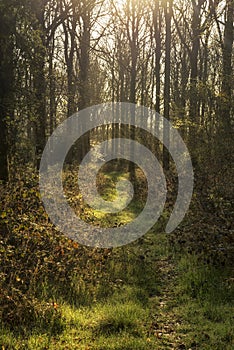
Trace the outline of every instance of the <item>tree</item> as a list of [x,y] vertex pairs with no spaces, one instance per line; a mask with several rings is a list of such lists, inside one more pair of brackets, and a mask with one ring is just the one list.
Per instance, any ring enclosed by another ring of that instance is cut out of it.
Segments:
[[8,129],[7,125],[9,120],[12,122],[14,118],[14,84],[15,86],[14,77],[14,39],[13,39],[15,24],[15,17],[13,3],[6,2],[4,1],[0,8],[0,16],[1,20],[0,25],[0,180],[4,181],[4,182],[8,181],[9,176],[8,167],[9,139],[8,141]]
[[32,68],[34,85],[35,97],[35,114],[34,118],[35,136],[35,156],[36,166],[39,170],[41,156],[46,143],[46,125],[47,121],[46,102],[46,83],[45,72],[46,50],[46,39],[45,16],[45,10],[46,4],[48,0],[37,0],[31,2],[32,13],[34,17],[33,25],[33,29],[37,36],[37,42],[35,42],[35,53],[34,60]]
[[190,86],[189,109],[189,114],[191,122],[190,133],[190,144],[193,145],[195,134],[195,129],[198,122],[199,111],[198,106],[198,96],[197,92],[198,74],[198,57],[200,46],[200,39],[202,31],[201,30],[201,8],[205,1],[206,0],[192,0],[193,13],[192,16],[192,23],[191,27],[192,31],[192,45],[189,56],[190,58],[191,73],[190,74]]
[[220,109],[221,127],[226,135],[229,135],[232,129],[231,113],[232,111],[232,99],[233,77],[232,55],[233,51],[233,34],[234,4],[233,0],[226,0],[225,23],[224,34],[222,48],[223,61],[222,64],[222,77]]
[[[170,81],[171,71],[171,31],[172,9],[172,0],[168,0],[165,2],[165,6],[164,11],[165,11],[166,33],[166,41],[165,46],[166,44],[165,57],[165,71],[164,94],[164,118],[168,120],[170,120],[170,99],[171,101],[170,87],[171,79]],[[163,165],[165,170],[169,170],[169,154],[167,148],[165,147],[165,143],[169,144],[170,140],[170,136],[167,124],[164,123],[163,130],[164,136],[163,134],[164,139],[163,156]]]
[[153,19],[154,29],[155,45],[156,49],[155,50],[155,65],[156,91],[156,97],[155,108],[156,112],[160,114],[161,93],[161,79],[160,75],[161,69],[161,65],[160,65],[162,54],[162,41],[161,37],[162,33],[162,22],[160,4],[159,0],[157,0],[156,2],[155,0],[155,5],[153,11]]

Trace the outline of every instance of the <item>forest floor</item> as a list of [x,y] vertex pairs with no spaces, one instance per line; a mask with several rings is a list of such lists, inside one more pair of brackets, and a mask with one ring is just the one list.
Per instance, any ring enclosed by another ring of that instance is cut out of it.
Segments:
[[[219,350],[226,349],[233,349],[233,316],[230,291],[226,284],[226,289],[221,289],[227,281],[220,273],[216,271],[216,281],[212,281],[213,276],[209,270],[198,271],[203,267],[197,260],[193,260],[188,257],[176,262],[174,257],[168,250],[165,235],[154,236],[154,244],[150,250],[144,245],[136,246],[117,254],[117,262],[112,258],[111,267],[112,281],[115,281],[116,285],[112,294],[105,298],[99,296],[86,306],[74,305],[56,297],[56,307],[62,318],[62,329],[56,334],[49,330],[42,332],[36,329],[23,335],[18,335],[13,331],[3,329],[0,338],[1,350],[12,349],[51,349],[112,350],[201,349]],[[202,283],[208,283],[207,287],[202,291]],[[148,251],[143,259],[142,251]],[[192,289],[194,283],[198,284]],[[211,280],[207,280],[209,275]]]
[[[74,350],[159,350],[163,349],[212,350],[232,350],[234,345],[233,324],[233,271],[231,267],[215,266],[201,259],[201,255],[190,253],[170,243],[170,235],[163,234],[162,223],[158,223],[150,232],[135,242],[123,247],[105,250],[88,250],[89,259],[83,258],[81,250],[75,250],[76,265],[82,265],[76,273],[72,270],[71,275],[64,279],[61,288],[58,287],[60,282],[49,281],[44,277],[39,280],[37,287],[28,292],[30,288],[22,289],[27,277],[21,278],[20,271],[11,283],[19,283],[20,287],[13,286],[7,293],[6,300],[13,299],[16,291],[27,290],[24,294],[30,299],[33,292],[40,304],[39,311],[32,317],[24,318],[25,310],[20,311],[14,300],[13,305],[2,323],[0,330],[0,350],[27,350]],[[60,243],[61,252],[56,262],[56,270],[63,262],[67,247]],[[48,315],[42,309],[51,306],[52,311],[48,320],[40,315]],[[124,224],[130,219],[126,213],[118,219]],[[19,312],[18,322],[8,322],[13,312],[15,319]],[[45,252],[43,259],[45,265],[48,259]],[[94,213],[89,213],[89,218],[92,222]],[[140,206],[136,205],[131,211],[138,210]],[[111,192],[105,192],[105,196],[112,196]],[[22,217],[20,227],[16,230],[22,230]],[[87,212],[83,211],[83,215],[87,216]],[[109,216],[108,225],[112,221]],[[23,228],[25,233],[27,224]],[[27,240],[27,247],[31,244]],[[23,193],[23,198],[28,199]]]

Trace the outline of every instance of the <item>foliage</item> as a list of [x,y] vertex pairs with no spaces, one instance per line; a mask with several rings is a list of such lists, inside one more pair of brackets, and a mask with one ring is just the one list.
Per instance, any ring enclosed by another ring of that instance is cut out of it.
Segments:
[[[54,290],[58,292],[68,287],[69,292],[65,297],[70,298],[77,294],[82,294],[82,283],[86,287],[90,285],[90,292],[92,296],[92,283],[97,282],[95,274],[102,269],[109,252],[103,256],[103,252],[82,247],[58,233],[50,222],[40,200],[37,177],[31,175],[14,183],[2,188],[1,197],[1,234],[0,249],[1,257],[0,261],[1,267],[1,319],[12,327],[17,325],[34,327],[33,320],[41,317],[42,321],[49,322],[48,320],[59,316],[53,302]],[[72,284],[75,275],[81,281],[80,290]],[[46,295],[49,299],[45,303],[41,302]],[[100,278],[104,276],[104,271],[100,274]],[[91,270],[95,265],[95,271]]]
[[[213,260],[210,248],[211,239],[200,238],[191,230],[188,241],[187,226],[197,220],[196,205],[191,207],[189,217],[174,236],[159,234],[165,224],[163,220],[149,233],[143,238],[126,247],[102,250],[82,247],[56,232],[44,211],[38,191],[38,178],[30,173],[26,173],[14,183],[1,188],[1,260],[1,322],[0,343],[2,347],[14,349],[89,349],[170,349],[195,348],[199,346],[205,349],[217,349],[223,343],[231,350],[232,334],[230,326],[233,289],[232,271],[227,260],[216,254]],[[115,182],[122,173],[115,171],[111,174],[100,173],[98,181],[101,193],[111,199],[115,194],[112,189]],[[64,176],[64,183],[71,199],[78,197],[74,185],[75,169],[66,169]],[[89,220],[91,216],[95,225],[99,223],[109,225],[115,223],[114,218],[101,218],[84,206],[83,217]],[[118,224],[124,223],[128,216],[118,216]],[[143,186],[144,180],[139,172],[137,182]],[[200,217],[198,226],[190,225],[197,233],[197,228],[202,222]],[[223,237],[222,244],[227,244]],[[141,200],[142,195],[136,200]]]

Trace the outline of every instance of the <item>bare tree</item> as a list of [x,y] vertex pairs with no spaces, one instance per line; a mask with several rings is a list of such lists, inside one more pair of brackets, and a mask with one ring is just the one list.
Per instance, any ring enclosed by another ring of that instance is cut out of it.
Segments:
[[[170,120],[170,99],[171,101],[170,87],[171,79],[170,81],[171,73],[171,31],[172,9],[172,0],[169,0],[165,2],[165,7],[164,7],[166,27],[166,39],[165,43],[166,47],[165,52],[165,72],[164,95],[164,118],[168,120]],[[163,130],[164,136],[163,161],[163,165],[165,170],[169,170],[169,154],[167,149],[165,146],[165,144],[170,142],[169,136],[169,131],[167,125],[167,123],[164,123]]]

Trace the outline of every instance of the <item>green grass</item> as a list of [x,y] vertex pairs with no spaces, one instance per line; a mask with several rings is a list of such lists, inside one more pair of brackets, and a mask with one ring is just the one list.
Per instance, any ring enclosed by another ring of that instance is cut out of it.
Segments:
[[[146,236],[127,246],[114,249],[110,252],[110,257],[105,259],[104,263],[97,268],[87,260],[85,278],[78,272],[69,283],[62,288],[55,284],[51,286],[51,281],[44,280],[37,287],[37,293],[41,301],[41,309],[48,304],[55,303],[54,309],[47,323],[39,317],[35,317],[34,324],[29,328],[17,326],[12,330],[3,325],[0,329],[0,349],[24,350],[66,350],[155,350],[172,349],[229,350],[233,349],[233,285],[232,270],[222,269],[203,263],[202,259],[194,255],[179,252],[171,247],[160,223],[155,226]],[[98,213],[90,210],[88,214],[94,221],[100,220],[102,224],[111,225],[117,220],[117,224],[125,224],[134,217],[141,206],[143,201],[137,199],[121,214],[117,218],[113,216],[98,216]],[[123,175],[116,172],[108,175],[107,181],[110,186]],[[104,189],[101,195],[110,200],[114,198],[115,192]]]
[[[170,255],[170,260],[175,266],[172,271],[161,272],[164,268],[163,259],[167,259],[170,252],[165,235],[151,232],[144,240],[126,247],[116,249],[108,265],[108,269],[110,276],[110,293],[104,291],[100,285],[95,286],[99,289],[92,301],[89,295],[86,301],[79,306],[75,300],[65,302],[63,297],[56,296],[61,323],[61,330],[55,334],[50,324],[47,329],[36,328],[29,333],[21,334],[2,328],[0,338],[0,349],[52,349],[80,349],[113,350],[140,349],[145,350],[152,349],[177,349],[181,348],[190,349],[204,349],[217,350],[233,348],[233,311],[231,307],[233,292],[230,277],[230,271],[223,271],[208,265],[203,265],[196,256],[188,255]],[[160,308],[161,301],[165,303],[164,307]],[[173,332],[169,333],[168,328],[172,328]],[[82,293],[89,292],[84,288]]]
[[[54,298],[58,304],[58,311],[61,321],[61,331],[55,335],[50,324],[47,330],[37,327],[30,334],[26,329],[23,335],[18,334],[12,330],[2,329],[0,337],[0,345],[5,348],[18,349],[129,349],[153,349],[153,345],[157,342],[155,338],[149,338],[147,329],[151,319],[151,309],[149,301],[149,294],[158,294],[160,287],[157,272],[154,268],[154,264],[146,257],[146,261],[142,261],[139,253],[144,254],[147,246],[134,243],[130,246],[116,249],[113,253],[113,257],[108,264],[108,268],[110,276],[109,283],[109,293],[104,289],[108,288],[108,282],[100,280],[97,284],[93,299],[94,300],[90,300],[90,291],[87,285],[81,292],[81,294],[87,293],[87,300],[82,300],[78,295],[78,300],[71,299],[69,295],[69,291],[64,290],[64,293],[68,293],[67,299],[68,301],[64,301],[64,296],[56,295]],[[151,244],[151,256],[156,258],[158,253],[156,249]],[[43,294],[44,299],[48,290],[44,285]],[[83,305],[78,305],[81,300]]]
[[175,292],[174,299],[171,304],[170,311],[179,316],[182,320],[178,327],[177,332],[185,334],[185,343],[188,348],[209,349],[219,350],[220,349],[233,349],[234,341],[234,307],[233,303],[234,289],[231,269],[220,268],[205,264],[196,256],[183,254],[177,262],[178,278],[175,287]]
[[[107,214],[101,211],[93,209],[89,207],[85,207],[84,212],[81,216],[85,221],[92,222],[93,225],[98,224],[104,227],[111,227],[121,225],[125,225],[129,223],[133,220],[139,215],[142,210],[144,206],[144,198],[139,198],[134,197],[133,199],[125,209],[117,213],[111,214]],[[118,181],[129,180],[130,176],[128,172],[124,173],[119,171],[112,171],[105,174],[102,173],[99,179],[99,192],[103,199],[111,202],[117,199],[116,185]],[[125,198],[122,194],[122,196],[118,197],[118,203],[124,207]],[[144,182],[144,178],[140,172],[139,180],[138,184]]]

